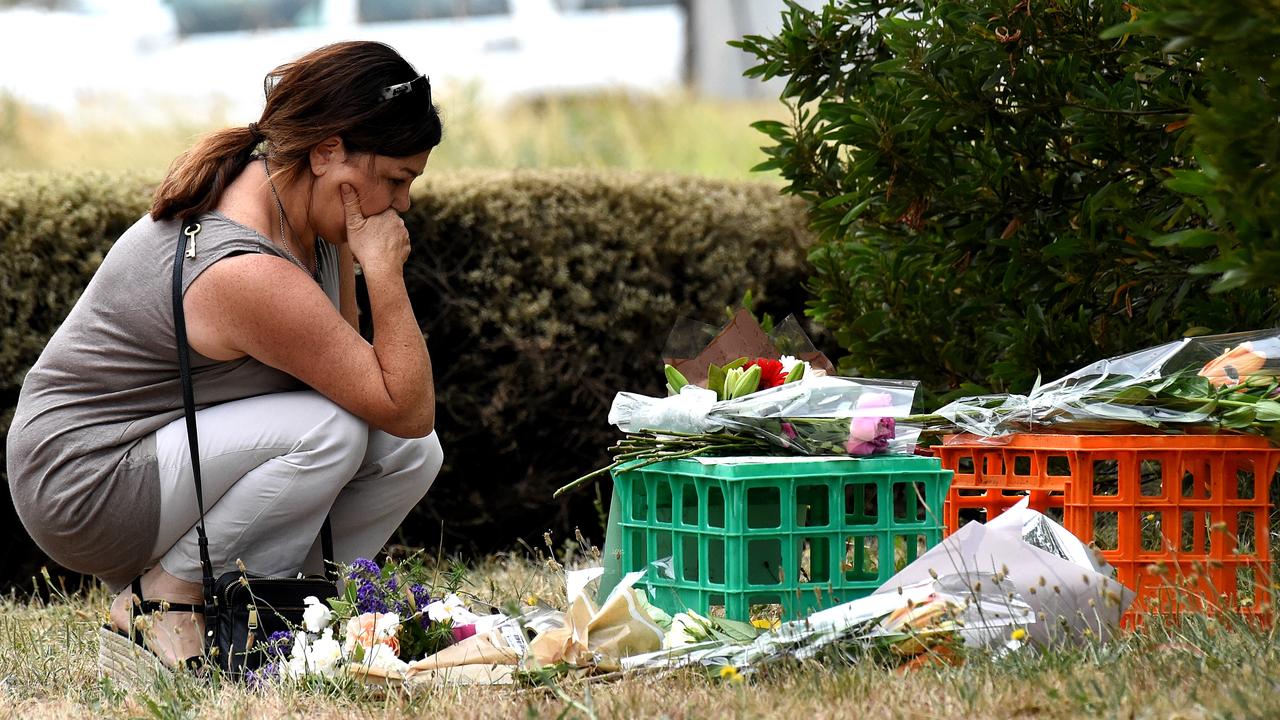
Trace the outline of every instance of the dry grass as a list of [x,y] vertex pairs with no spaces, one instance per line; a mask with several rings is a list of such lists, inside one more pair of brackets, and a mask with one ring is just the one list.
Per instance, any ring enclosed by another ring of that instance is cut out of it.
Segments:
[[[739,718],[1007,718],[1221,718],[1280,717],[1280,654],[1273,634],[1226,620],[1192,619],[1180,625],[1150,626],[1105,645],[1039,655],[1023,652],[1000,660],[975,657],[962,667],[931,669],[904,675],[872,665],[814,664],[782,668],[742,684],[723,684],[693,672],[636,676],[605,683],[573,681],[546,688],[435,688],[410,695],[383,694],[351,684],[305,687],[285,685],[260,693],[227,683],[208,685],[186,680],[126,692],[97,678],[95,629],[105,617],[110,597],[99,588],[72,594],[54,592],[49,602],[16,596],[0,601],[0,717],[314,718],[507,718],[514,717]],[[732,105],[668,98],[585,97],[487,110],[461,103],[445,106],[448,136],[433,160],[433,172],[466,167],[529,167],[582,166],[673,171],[745,179],[763,141],[746,123],[777,114],[774,103]],[[206,127],[175,122],[163,127],[133,128],[124,123],[76,124],[0,100],[0,167],[33,170],[101,169],[138,171],[155,176],[200,132],[223,124],[213,117]],[[473,565],[467,589],[480,601],[500,605],[529,597],[563,598],[563,582],[543,561],[514,555],[489,557]]]
[[[777,102],[712,102],[684,96],[631,96],[619,94],[550,98],[495,107],[482,106],[464,96],[441,100],[447,138],[433,154],[431,173],[446,172],[463,168],[529,168],[578,167],[679,172],[728,179],[770,179],[750,172],[752,166],[766,159],[759,149],[768,139],[748,126],[756,120],[779,117],[784,108]],[[73,119],[37,110],[0,95],[0,169],[73,171],[77,170],[132,171],[157,176],[201,133],[230,124],[214,106],[205,121],[193,124],[174,111],[170,121],[142,126],[132,121],[130,107],[109,97],[87,98]]]
[[[1213,718],[1280,717],[1280,657],[1273,632],[1247,628],[1226,620],[1193,619],[1179,625],[1150,627],[1107,644],[1045,654],[1019,653],[1001,660],[976,657],[963,666],[901,674],[872,665],[816,664],[782,668],[742,684],[724,684],[692,671],[630,677],[610,682],[571,681],[547,688],[438,687],[410,695],[386,694],[350,684],[305,687],[285,685],[260,693],[227,683],[208,685],[186,680],[126,692],[96,678],[94,629],[105,613],[109,598],[100,588],[43,602],[9,598],[0,607],[0,716],[48,718],[106,716],[169,718],[311,717],[320,718],[455,718],[532,717],[717,718],[721,717],[838,718],[1039,717]],[[535,595],[546,598],[563,596],[558,574],[541,560],[494,556],[473,567],[468,588],[479,599],[500,604]]]

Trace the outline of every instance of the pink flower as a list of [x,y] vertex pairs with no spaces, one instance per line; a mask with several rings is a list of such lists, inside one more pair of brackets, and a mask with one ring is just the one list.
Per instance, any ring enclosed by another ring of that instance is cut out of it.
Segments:
[[896,428],[894,418],[851,418],[850,433],[846,446],[847,453],[854,456],[869,455],[885,451],[889,443],[894,437]]
[[474,623],[451,628],[452,635],[454,642],[459,642],[476,634],[476,627]]
[[[885,451],[890,441],[894,438],[896,427],[894,419],[889,417],[855,417],[850,420],[849,436],[846,445],[846,450],[850,455],[857,456],[869,455]],[[892,398],[888,393],[869,393],[859,397],[856,408],[860,410],[887,407],[891,407],[893,403]]]

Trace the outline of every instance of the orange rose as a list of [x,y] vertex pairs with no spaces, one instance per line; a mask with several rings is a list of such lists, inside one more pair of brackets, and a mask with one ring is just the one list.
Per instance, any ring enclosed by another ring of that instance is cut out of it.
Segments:
[[398,637],[396,633],[399,622],[398,616],[394,614],[384,614],[367,613],[352,618],[347,622],[346,637],[348,646],[357,644],[367,649],[371,648],[376,644],[381,644],[391,649],[394,654],[398,655],[399,649]]

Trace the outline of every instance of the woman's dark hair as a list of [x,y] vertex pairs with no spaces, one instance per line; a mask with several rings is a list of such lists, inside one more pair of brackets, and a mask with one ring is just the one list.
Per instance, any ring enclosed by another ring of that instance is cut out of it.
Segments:
[[438,145],[443,134],[438,110],[431,101],[429,84],[424,80],[413,81],[410,90],[384,99],[384,89],[416,80],[419,73],[392,48],[378,42],[356,41],[326,45],[272,71],[265,80],[266,105],[258,122],[243,128],[224,129],[204,136],[193,148],[177,158],[154,195],[150,214],[156,221],[197,215],[214,209],[226,187],[251,160],[261,144],[270,162],[273,176],[294,179],[307,169],[311,149],[330,136],[340,136],[348,152],[400,157],[419,154]]

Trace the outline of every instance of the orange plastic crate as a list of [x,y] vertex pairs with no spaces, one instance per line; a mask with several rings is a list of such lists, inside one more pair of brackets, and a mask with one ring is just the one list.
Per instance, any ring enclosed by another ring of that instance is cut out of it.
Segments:
[[1029,506],[1061,522],[1063,517],[1065,487],[1071,476],[1071,464],[1067,452],[1044,447],[1040,435],[1013,435],[998,439],[1001,444],[992,444],[992,440],[972,435],[954,435],[945,437],[943,445],[932,448],[944,468],[954,471],[953,481],[944,506],[944,526],[948,535],[970,520],[984,522],[994,518],[1025,497],[1029,497]]
[[[1139,594],[1126,619],[1130,625],[1145,614],[1227,610],[1270,621],[1273,596],[1268,526],[1270,513],[1269,486],[1280,462],[1280,452],[1261,437],[1238,435],[1017,435],[998,446],[971,436],[952,436],[936,450],[944,467],[956,471],[943,518],[949,530],[959,528],[961,509],[978,506],[991,518],[1020,499],[1005,493],[1030,492],[1032,506],[1052,516],[1055,506],[1062,506],[1064,526],[1083,541],[1095,544],[1103,558],[1116,568],[1118,580]],[[965,491],[984,490],[983,496],[965,495]]]

